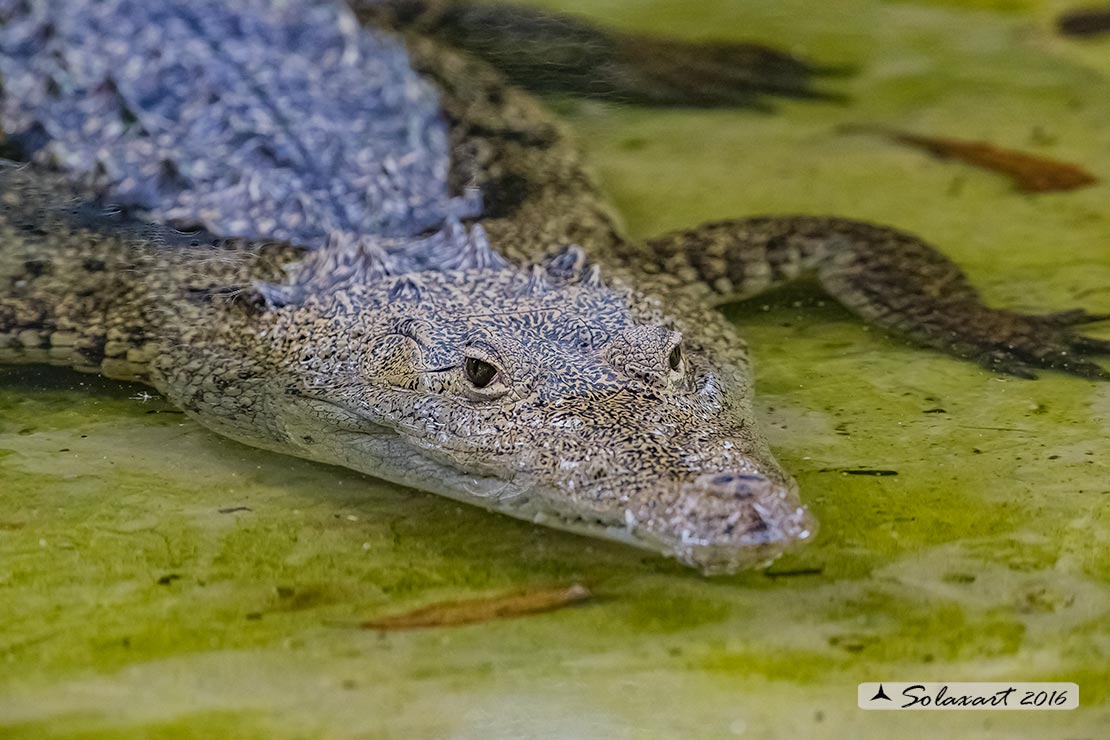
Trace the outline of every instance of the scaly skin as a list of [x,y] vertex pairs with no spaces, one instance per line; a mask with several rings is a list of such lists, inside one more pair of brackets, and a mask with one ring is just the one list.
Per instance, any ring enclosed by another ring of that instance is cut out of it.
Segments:
[[815,531],[793,482],[769,453],[752,412],[747,347],[710,305],[812,275],[841,302],[872,323],[1003,371],[1025,374],[1036,365],[1104,379],[1107,373],[1082,355],[1110,351],[1110,343],[1075,335],[1069,325],[1096,318],[1080,311],[1038,317],[985,308],[955,265],[920,240],[892,229],[834,218],[782,217],[720,222],[635,245],[623,239],[558,123],[485,63],[417,34],[406,38],[416,67],[436,83],[451,127],[454,186],[479,185],[487,204],[481,226],[447,241],[364,243],[307,253],[292,247],[189,235],[76,206],[83,197],[56,175],[8,167],[0,177],[0,361],[58,363],[152,385],[204,425],[244,443],[358,470],[549,525],[617,539],[663,552],[710,573],[763,564]]
[[[383,253],[359,253],[342,262],[381,267],[371,281],[341,282],[335,254],[318,252],[302,256],[291,287],[259,283],[263,295],[293,302],[269,308],[220,288],[271,280],[298,255],[289,248],[195,238],[194,246],[170,229],[114,222],[50,205],[67,202],[62,180],[12,168],[3,175],[0,280],[11,287],[0,301],[2,360],[57,361],[151,384],[204,425],[248,444],[347,467],[550,525],[606,536],[657,549],[711,573],[764,563],[814,530],[791,480],[779,467],[753,426],[747,349],[720,315],[682,293],[665,300],[642,292],[620,271],[604,275],[574,246],[535,266],[513,267],[488,249],[477,230],[458,253],[432,255],[455,268],[391,275],[394,259]],[[468,377],[468,363],[487,363],[492,375],[479,385]]]

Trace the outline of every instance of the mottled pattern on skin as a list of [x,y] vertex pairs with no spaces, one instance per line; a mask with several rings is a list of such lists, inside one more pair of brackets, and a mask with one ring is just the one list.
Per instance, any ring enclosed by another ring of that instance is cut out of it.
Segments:
[[649,240],[644,248],[619,249],[626,261],[637,261],[645,271],[709,287],[720,302],[746,298],[798,278],[815,277],[829,294],[866,321],[902,335],[914,342],[978,362],[993,371],[1035,379],[1034,368],[1049,368],[1092,379],[1110,380],[1110,373],[1088,357],[1110,353],[1110,342],[1079,335],[1073,327],[1110,318],[1079,309],[1032,316],[986,306],[958,266],[920,238],[886,226],[832,217],[774,216],[723,221]]
[[788,217],[719,222],[636,245],[622,238],[561,128],[536,103],[479,60],[418,35],[406,36],[414,66],[437,85],[450,131],[454,185],[477,184],[490,207],[476,227],[449,224],[438,234],[400,241],[369,237],[306,255],[292,247],[188,235],[73,206],[80,198],[61,178],[30,169],[5,171],[0,206],[0,358],[10,361],[55,361],[149,382],[204,425],[248,444],[344,466],[528,519],[653,548],[710,573],[760,565],[814,532],[794,484],[766,448],[751,410],[751,376],[746,347],[711,304],[814,274],[831,294],[868,320],[945,350],[1018,374],[1039,365],[1097,378],[1107,374],[1081,355],[1110,351],[1110,343],[1076,336],[1069,325],[1094,318],[1080,311],[1037,317],[985,308],[953,264],[925,243],[889,228],[832,218]]
[[239,240],[221,240],[202,232],[184,233],[168,227],[134,221],[118,211],[84,203],[77,189],[55,176],[42,176],[29,168],[9,163],[0,166],[2,220],[0,224],[0,358],[22,362],[47,362],[127,380],[148,380],[150,363],[160,352],[167,320],[187,325],[210,313],[212,305],[237,306],[236,297],[253,279],[280,279],[280,266],[303,252],[283,244],[252,244]]
[[448,141],[434,90],[412,70],[402,45],[385,35],[364,33],[348,9],[326,0],[220,2],[197,0],[149,3],[142,0],[37,0],[29,3],[0,1],[0,73],[5,89],[1,114],[5,132],[33,161],[72,173],[112,202],[142,210],[146,218],[187,228],[203,227],[221,235],[278,239],[316,248],[326,239],[354,239],[367,234],[409,235],[441,224],[449,215],[472,216],[480,211],[476,197],[450,199],[447,189]]
[[[403,272],[384,249],[374,257],[383,269],[368,283],[320,286],[301,300],[264,310],[246,288],[236,301],[225,288],[269,283],[298,256],[295,249],[185,236],[171,230],[122,220],[106,221],[93,209],[57,208],[42,215],[44,203],[73,203],[64,180],[10,167],[3,177],[2,258],[0,276],[11,287],[0,300],[6,361],[38,360],[60,327],[75,327],[81,336],[109,336],[148,348],[152,356],[105,357],[102,371],[148,382],[208,427],[249,444],[345,466],[555,526],[609,536],[667,552],[711,572],[766,563],[795,540],[809,537],[814,528],[788,475],[781,470],[753,426],[747,350],[721,315],[686,297],[675,296],[670,305],[633,287],[625,276],[601,272],[572,246],[535,265],[517,267],[479,250],[490,248],[472,234],[458,249],[474,261],[458,269]],[[77,294],[99,285],[83,265],[112,254],[119,268],[110,291],[80,311],[45,298],[53,274]],[[42,302],[33,344],[23,344],[29,329],[13,327],[18,309]],[[468,377],[467,359],[489,364],[496,373],[480,386]],[[45,268],[33,278],[26,271],[27,262],[49,253]],[[79,360],[87,367],[95,360],[95,346]]]

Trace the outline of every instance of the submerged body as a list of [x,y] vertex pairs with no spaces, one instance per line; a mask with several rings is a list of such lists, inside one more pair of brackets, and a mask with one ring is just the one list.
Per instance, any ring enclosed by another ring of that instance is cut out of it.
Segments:
[[[356,210],[358,188],[340,188],[303,214],[332,217],[282,222],[283,197],[298,201],[315,189],[306,184],[278,191],[267,185],[307,166],[282,157],[228,157],[225,198],[208,201],[203,154],[187,146],[158,153],[180,177],[128,191],[128,172],[160,172],[130,158],[166,116],[127,106],[128,86],[107,66],[109,118],[125,110],[144,130],[117,155],[82,138],[46,137],[48,144],[28,153],[28,132],[54,109],[50,100],[39,111],[8,96],[6,125],[35,167],[6,167],[0,178],[0,361],[57,363],[151,384],[208,427],[251,445],[352,468],[538,522],[650,547],[711,573],[763,564],[815,531],[794,484],[768,451],[752,412],[747,348],[711,305],[810,275],[861,317],[922,342],[1015,374],[1037,365],[1105,378],[1082,354],[1108,351],[1110,344],[1072,334],[1069,325],[1093,318],[1082,311],[1031,317],[984,307],[956,267],[924,242],[895,230],[833,218],[787,217],[720,222],[637,245],[624,241],[558,125],[529,96],[506,84],[494,69],[436,38],[466,45],[467,4],[445,3],[432,15],[425,2],[367,3],[363,18],[420,31],[407,38],[411,64],[436,86],[441,118],[410,114],[427,101],[362,114],[387,118],[399,112],[428,143],[414,158],[379,149],[369,163],[393,159],[416,170],[369,166],[375,207]],[[381,32],[349,29],[352,17],[333,9],[338,47],[318,63],[357,66],[404,52]],[[671,79],[651,88],[651,70],[621,57],[617,43],[608,63],[635,99],[664,99]],[[226,132],[220,111],[253,109],[277,97],[272,81],[244,66],[249,97],[214,104],[206,123]],[[187,234],[79,202],[98,194],[150,218],[216,231]],[[317,130],[288,108],[281,129],[294,150]],[[408,66],[379,81],[379,98],[414,87]],[[229,140],[241,148],[274,138],[263,125]],[[38,74],[10,52],[0,69],[7,77]],[[578,41],[589,27],[546,21],[546,29]],[[436,172],[435,141],[449,149],[450,171]],[[482,193],[482,213],[468,212],[467,186]],[[64,66],[47,71],[45,79],[70,74]],[[388,120],[377,121],[376,131],[399,130]],[[412,146],[404,135],[385,148]]]

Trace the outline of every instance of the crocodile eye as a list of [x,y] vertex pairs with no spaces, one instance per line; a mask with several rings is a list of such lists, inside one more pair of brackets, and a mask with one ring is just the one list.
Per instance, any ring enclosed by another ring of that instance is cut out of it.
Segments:
[[493,381],[497,374],[497,368],[491,364],[482,360],[470,357],[465,360],[465,373],[468,380],[477,388],[481,389],[487,386]]
[[683,361],[683,353],[681,343],[674,345],[669,355],[668,360],[669,367],[672,371],[677,372],[681,369]]

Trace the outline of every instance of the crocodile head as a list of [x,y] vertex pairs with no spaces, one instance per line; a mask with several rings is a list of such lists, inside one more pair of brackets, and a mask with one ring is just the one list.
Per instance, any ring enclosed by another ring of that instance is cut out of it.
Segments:
[[799,500],[795,483],[778,465],[754,426],[747,349],[720,315],[691,302],[665,301],[636,291],[619,278],[604,280],[575,247],[539,265],[519,269],[502,263],[376,276],[336,290],[314,291],[300,302],[274,310],[266,334],[282,345],[271,356],[284,357],[283,378],[291,378],[274,411],[295,454],[342,465],[546,525],[617,540],[662,552],[706,572],[727,572],[768,563],[792,543],[812,536],[814,524]]

